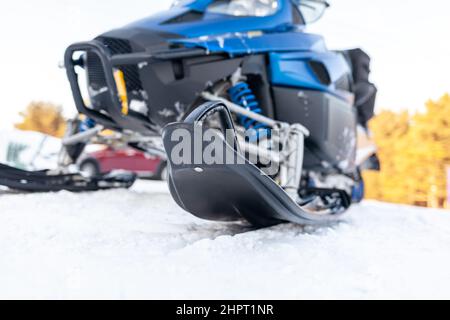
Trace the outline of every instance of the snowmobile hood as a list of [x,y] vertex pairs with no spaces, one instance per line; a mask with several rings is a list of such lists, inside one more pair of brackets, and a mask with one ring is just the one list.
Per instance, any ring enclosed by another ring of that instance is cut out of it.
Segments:
[[304,24],[301,16],[296,16],[297,10],[291,0],[278,0],[278,5],[276,10],[273,14],[265,16],[236,16],[211,12],[205,9],[215,0],[198,0],[185,3],[181,6],[175,6],[170,9],[104,34],[100,37],[114,38],[129,41],[134,51],[154,51],[160,48],[165,49],[174,44],[186,47],[200,47],[210,52],[225,52],[231,55],[247,54],[274,51],[282,51],[305,50],[322,51],[326,49],[322,37],[302,32]]
[[282,33],[254,34],[252,33],[234,33],[217,36],[205,36],[197,38],[171,40],[170,42],[176,44],[180,44],[188,48],[202,48],[211,53],[226,53],[232,56],[273,52],[307,51],[305,50],[320,52],[326,51],[326,46],[323,38],[318,35],[301,32],[284,32]]
[[293,9],[290,0],[278,0],[279,5],[275,13],[270,15],[261,17],[257,16],[236,16],[211,12],[206,9],[214,0],[198,0],[181,6],[176,6],[160,13],[138,21],[126,26],[126,28],[135,28],[151,30],[167,33],[172,33],[187,38],[211,35],[216,35],[233,32],[263,31],[265,32],[291,29],[295,26],[298,27],[298,20],[295,24]]

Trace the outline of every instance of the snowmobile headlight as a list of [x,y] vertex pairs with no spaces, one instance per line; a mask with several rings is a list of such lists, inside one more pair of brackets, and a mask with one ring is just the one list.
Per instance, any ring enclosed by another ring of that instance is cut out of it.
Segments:
[[120,70],[115,70],[114,73],[114,77],[116,84],[118,92],[118,95],[121,102],[122,108],[121,112],[125,115],[127,115],[129,111],[128,99],[127,94],[126,84],[124,76],[124,73]]

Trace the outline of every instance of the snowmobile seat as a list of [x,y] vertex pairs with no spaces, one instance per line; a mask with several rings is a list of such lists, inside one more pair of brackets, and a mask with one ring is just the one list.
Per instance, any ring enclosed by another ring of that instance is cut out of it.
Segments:
[[180,164],[175,158],[175,153],[180,140],[176,130],[185,130],[187,137],[195,137],[195,131],[200,127],[204,130],[202,124],[205,119],[215,113],[219,113],[224,129],[234,129],[230,114],[226,106],[220,102],[209,102],[196,109],[182,122],[173,123],[166,126],[163,131],[163,141],[168,157],[169,168],[168,173],[168,180],[170,191],[175,200],[183,209],[200,218],[208,220],[225,221],[236,221],[245,219],[255,226],[265,227],[277,224],[281,222],[292,222],[300,224],[321,224],[339,219],[340,215],[345,210],[334,212],[328,215],[320,215],[309,212],[300,207],[278,184],[254,165],[247,161],[240,152],[236,138],[234,136],[234,143],[227,143],[219,133],[215,136],[223,145],[223,150],[232,154],[237,161],[232,164],[225,163],[209,164],[203,162],[196,164],[192,156],[196,150],[204,150],[210,142],[201,141],[201,148],[195,145],[197,141],[191,144],[191,162]]

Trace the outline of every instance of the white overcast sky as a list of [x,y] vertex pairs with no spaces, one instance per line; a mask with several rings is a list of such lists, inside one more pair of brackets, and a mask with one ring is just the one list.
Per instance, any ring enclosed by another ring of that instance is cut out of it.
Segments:
[[[310,27],[310,31],[324,35],[330,49],[338,49],[352,47],[361,47],[371,54],[373,61],[373,80],[379,88],[378,108],[400,109],[405,108],[412,110],[420,108],[428,98],[437,98],[446,92],[450,92],[450,0],[331,0],[332,6],[321,21]],[[4,1],[0,5],[0,33],[2,42],[0,53],[0,80],[1,104],[0,127],[7,127],[17,120],[17,113],[33,100],[47,100],[63,105],[66,113],[70,115],[75,110],[65,72],[57,68],[65,49],[70,43],[90,39],[102,32],[128,23],[170,6],[171,0],[24,0]]]

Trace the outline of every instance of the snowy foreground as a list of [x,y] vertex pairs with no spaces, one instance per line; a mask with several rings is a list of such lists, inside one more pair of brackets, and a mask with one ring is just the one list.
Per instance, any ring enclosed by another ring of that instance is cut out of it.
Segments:
[[344,222],[334,226],[315,230],[293,225],[283,225],[263,230],[249,232],[243,225],[205,222],[197,219],[179,209],[172,200],[164,182],[140,182],[132,189],[80,194],[64,192],[56,194],[0,195],[0,298],[135,298],[140,299],[163,298],[199,299],[233,298],[289,298],[450,298],[450,213],[446,212],[368,202],[353,208]]

